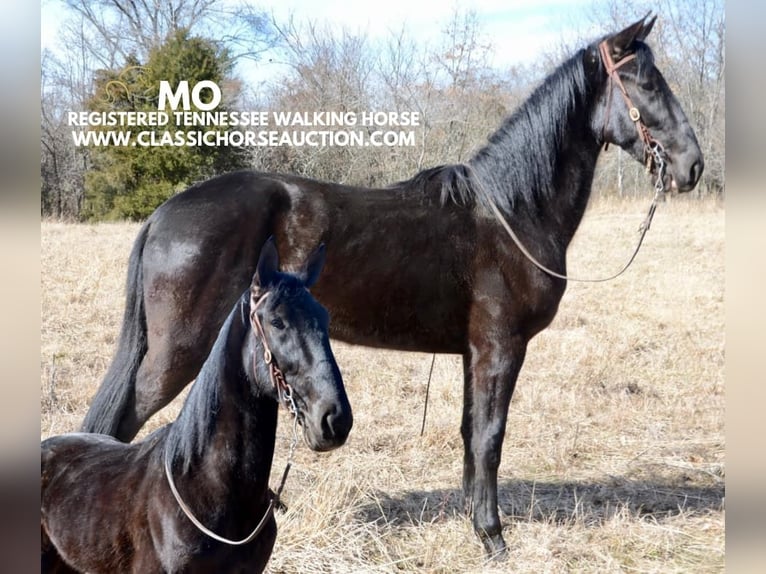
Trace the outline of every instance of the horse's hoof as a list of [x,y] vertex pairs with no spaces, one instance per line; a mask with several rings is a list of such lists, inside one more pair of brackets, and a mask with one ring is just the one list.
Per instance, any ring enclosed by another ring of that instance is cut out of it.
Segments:
[[481,538],[485,549],[486,556],[489,560],[498,561],[503,561],[507,556],[507,547],[502,535],[498,534],[493,535],[488,535]]

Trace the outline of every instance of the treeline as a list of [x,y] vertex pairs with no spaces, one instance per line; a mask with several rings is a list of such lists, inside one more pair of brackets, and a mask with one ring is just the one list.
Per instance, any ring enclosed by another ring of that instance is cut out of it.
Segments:
[[[65,42],[63,53],[43,53],[41,105],[41,215],[47,217],[80,220],[143,218],[168,197],[198,180],[239,167],[294,173],[320,179],[370,186],[385,185],[408,177],[426,166],[465,160],[554,67],[592,37],[584,34],[567,44],[552,47],[531,64],[501,70],[491,65],[493,50],[474,11],[458,9],[444,15],[440,40],[425,47],[416,41],[415,32],[405,27],[377,41],[337,27],[292,19],[281,23],[245,3],[233,12],[223,0],[164,0],[149,14],[138,3],[119,3],[114,0],[65,0],[73,17],[62,33]],[[378,146],[186,146],[168,147],[118,146],[74,146],[67,114],[71,111],[156,110],[159,80],[199,82],[207,79],[221,86],[224,100],[215,111],[313,112],[320,111],[361,114],[372,111],[417,115],[416,137],[406,145]],[[725,155],[724,16],[722,0],[692,2],[663,0],[650,6],[660,15],[650,40],[658,62],[696,129],[706,160],[706,172],[696,194],[722,194],[725,185],[723,164]],[[647,195],[651,186],[639,165],[613,148],[600,161],[594,189],[596,194]],[[278,55],[283,72],[256,86],[235,75],[236,63],[249,59],[263,66],[264,51]],[[587,18],[603,33],[620,28],[631,19],[617,3],[607,2],[595,6]],[[634,7],[636,19],[649,10]]]

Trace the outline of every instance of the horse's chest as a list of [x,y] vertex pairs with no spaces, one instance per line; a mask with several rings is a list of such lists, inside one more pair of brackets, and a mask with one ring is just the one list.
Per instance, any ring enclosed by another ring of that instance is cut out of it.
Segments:
[[511,330],[524,332],[530,338],[549,325],[555,316],[566,285],[564,281],[548,276],[534,267],[528,262],[517,257],[497,258],[493,265],[485,265],[476,271],[474,286],[474,300],[476,304],[486,308],[491,322],[506,324]]
[[[162,559],[162,569],[169,572],[186,572],[192,574],[206,574],[210,572],[224,572],[237,573],[241,572],[258,573],[263,571],[271,555],[276,537],[276,527],[265,529],[253,542],[240,546],[229,546],[203,538],[192,544],[181,544],[169,550]],[[157,570],[157,565],[146,564],[147,570],[138,569],[137,572],[147,572]]]

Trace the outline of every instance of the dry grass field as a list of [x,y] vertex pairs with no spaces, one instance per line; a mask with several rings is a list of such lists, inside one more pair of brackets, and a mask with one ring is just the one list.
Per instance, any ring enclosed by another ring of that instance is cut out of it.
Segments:
[[[461,504],[462,445],[459,430],[462,401],[461,367],[458,356],[436,356],[425,433],[419,436],[431,355],[380,351],[334,343],[355,415],[355,424],[346,446],[331,453],[317,454],[300,445],[283,495],[289,510],[277,516],[279,533],[268,571],[273,573],[442,572],[601,572],[722,572],[724,568],[724,208],[716,202],[675,199],[660,205],[642,250],[632,268],[622,278],[603,284],[570,283],[554,323],[531,342],[511,406],[499,477],[501,517],[510,551],[506,563],[488,565]],[[132,224],[78,225],[42,222],[41,437],[76,430],[107,367],[119,329],[124,301],[123,286],[128,252],[139,226]],[[648,201],[596,201],[590,208],[569,252],[569,271],[578,275],[606,275],[618,269],[630,253]],[[283,471],[291,427],[282,417],[271,481],[276,482]],[[176,418],[183,396],[151,420],[145,432]]]

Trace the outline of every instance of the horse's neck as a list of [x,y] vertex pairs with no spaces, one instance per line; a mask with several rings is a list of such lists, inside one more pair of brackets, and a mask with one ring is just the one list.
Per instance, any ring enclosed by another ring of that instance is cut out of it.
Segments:
[[564,160],[557,168],[554,175],[555,181],[556,193],[547,204],[551,208],[544,215],[543,220],[549,227],[549,231],[554,231],[558,233],[565,246],[569,244],[582,220],[591,193],[593,178],[600,149],[596,141],[592,139],[588,142],[579,143],[579,150],[573,147],[562,154]]
[[[273,456],[277,422],[277,404],[272,397],[256,396],[252,392],[244,393],[226,392],[221,399],[221,405],[216,429],[212,439],[212,447],[221,455],[213,458],[213,465],[241,480],[255,488],[267,487],[269,473]],[[249,387],[251,383],[245,378],[239,382],[240,388],[245,385]],[[225,383],[233,386],[236,381],[229,380]]]
[[[582,219],[590,196],[593,178],[599,151],[598,145],[592,137],[589,141],[579,141],[578,148],[563,141],[555,157],[554,167],[546,184],[552,186],[552,193],[545,193],[540,189],[533,188],[526,193],[520,193],[517,187],[518,178],[516,174],[520,163],[540,160],[528,156],[534,152],[529,150],[504,162],[500,162],[493,168],[495,181],[501,181],[503,185],[495,190],[495,197],[490,196],[504,214],[510,219],[525,227],[527,232],[535,230],[545,236],[555,236],[563,247],[567,246],[574,235]],[[580,136],[572,135],[573,141]]]
[[[489,143],[469,162],[490,197],[509,218],[515,220],[529,231],[535,231],[549,237],[555,236],[558,243],[565,247],[569,244],[582,218],[590,195],[592,182],[600,147],[590,124],[592,102],[586,97],[584,85],[574,86],[574,74],[559,73],[549,84],[541,86],[501,127],[490,139]],[[551,93],[566,94],[567,90],[578,93],[568,99],[559,95],[557,100]]]
[[[172,441],[174,456],[174,467],[178,469],[181,481],[185,473],[193,480],[198,476],[210,485],[209,497],[237,498],[237,492],[242,492],[243,504],[249,506],[263,500],[267,494],[269,474],[273,457],[277,420],[277,404],[272,397],[257,394],[256,388],[267,388],[263,385],[254,385],[245,374],[245,370],[252,376],[251,368],[242,366],[239,358],[242,354],[241,345],[234,345],[236,351],[229,351],[230,361],[222,360],[210,365],[206,363],[199,375],[172,431],[177,435],[186,433],[190,436],[177,437]],[[268,381],[268,371],[262,365],[255,369],[255,376]]]

